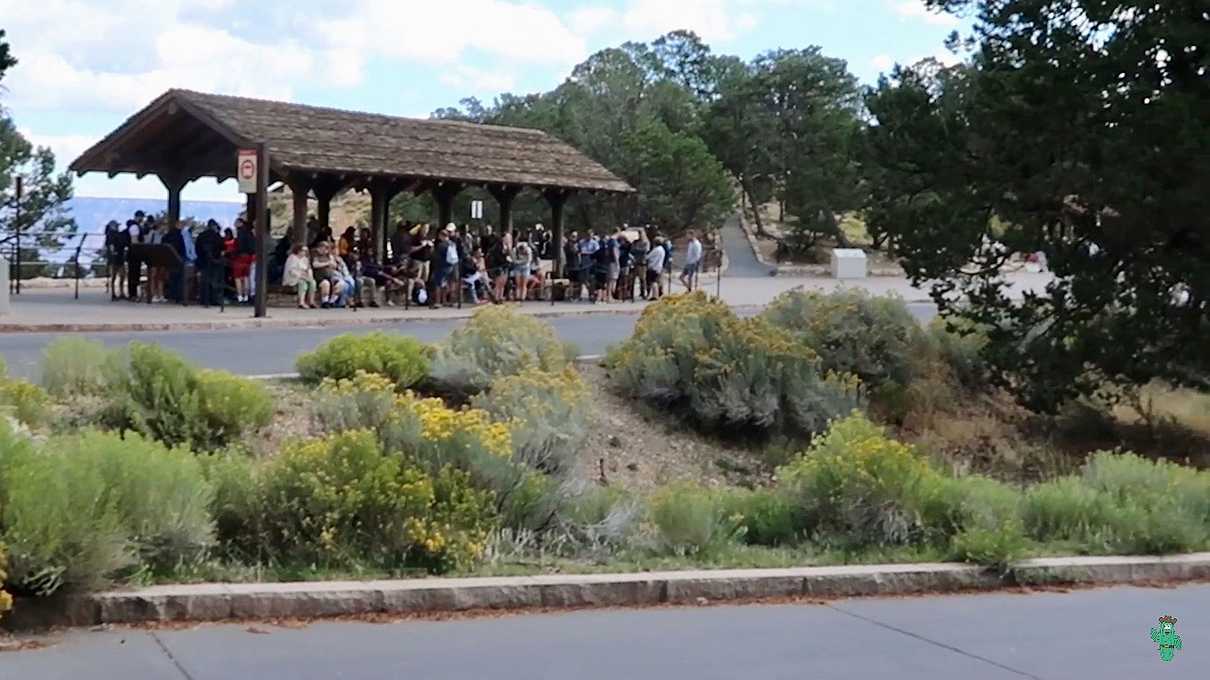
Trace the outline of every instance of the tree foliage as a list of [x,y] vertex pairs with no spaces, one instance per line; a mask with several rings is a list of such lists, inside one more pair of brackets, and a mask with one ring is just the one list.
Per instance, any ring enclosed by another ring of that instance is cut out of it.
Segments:
[[[871,227],[890,238],[915,281],[943,280],[933,291],[942,309],[950,309],[953,291],[968,296],[968,314],[992,328],[987,352],[1004,383],[1016,389],[1026,405],[1052,411],[1066,400],[1106,386],[1131,387],[1159,378],[1183,385],[1210,389],[1210,353],[1204,348],[1210,322],[1210,150],[1210,11],[1203,0],[1101,2],[1097,0],[928,0],[932,7],[952,11],[976,10],[971,67],[939,70],[934,63],[899,69],[869,96],[868,105],[877,123],[867,134],[868,179],[872,192]],[[1009,255],[1042,251],[1055,277],[1043,292],[1015,303],[995,274]]]

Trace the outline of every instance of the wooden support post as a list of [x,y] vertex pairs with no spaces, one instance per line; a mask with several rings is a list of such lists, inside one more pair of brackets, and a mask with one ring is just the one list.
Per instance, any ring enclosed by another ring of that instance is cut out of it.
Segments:
[[270,161],[267,144],[262,143],[257,145],[257,156],[258,170],[256,194],[248,196],[253,211],[250,216],[254,221],[256,238],[255,307],[254,314],[256,318],[264,318],[267,314],[268,272],[267,243],[270,237],[268,188],[270,171],[269,166]]
[[170,229],[179,225],[181,214],[181,192],[187,181],[183,176],[161,175],[159,178],[167,190],[168,194],[166,220]]
[[[331,212],[331,201],[349,186],[346,178],[326,175],[318,178],[312,182],[312,188],[317,201],[317,220],[320,229],[331,228],[330,218]],[[316,234],[307,234],[307,242],[314,238]]]
[[452,203],[457,194],[461,191],[463,185],[456,183],[446,182],[433,189],[433,195],[438,207],[438,223],[435,227],[439,230],[442,229],[453,220],[452,211]]
[[388,210],[388,187],[385,180],[377,179],[371,181],[369,189],[371,197],[371,225],[372,240],[376,252],[375,257],[381,257],[382,247]]
[[556,278],[563,278],[565,264],[563,243],[564,233],[564,209],[567,199],[570,195],[570,190],[558,189],[549,189],[544,192],[544,196],[551,208],[552,220],[552,247],[554,251],[554,262],[553,273]]
[[295,176],[289,179],[288,185],[292,191],[293,203],[291,241],[294,245],[305,245],[309,237],[307,232],[308,194],[310,190],[310,182],[307,177]]
[[499,233],[502,234],[512,228],[512,209],[515,198],[519,193],[522,187],[516,186],[491,186],[489,191],[498,203],[500,211],[500,223],[498,226]]

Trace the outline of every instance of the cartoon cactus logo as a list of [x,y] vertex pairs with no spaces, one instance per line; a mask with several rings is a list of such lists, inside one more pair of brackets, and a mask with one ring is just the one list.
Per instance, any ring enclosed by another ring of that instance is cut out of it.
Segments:
[[1159,618],[1159,626],[1150,629],[1151,640],[1158,645],[1159,655],[1162,661],[1170,663],[1173,659],[1176,651],[1182,649],[1182,641],[1180,636],[1176,633],[1175,626],[1177,619],[1168,614]]

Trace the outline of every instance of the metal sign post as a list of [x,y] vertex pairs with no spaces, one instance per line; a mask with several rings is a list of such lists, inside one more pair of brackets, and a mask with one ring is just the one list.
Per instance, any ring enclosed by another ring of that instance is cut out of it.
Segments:
[[21,234],[21,202],[23,194],[23,177],[17,174],[15,186],[15,213],[14,217],[15,235],[15,266],[13,275],[15,279],[15,292],[19,295],[21,291],[21,242],[20,238]]

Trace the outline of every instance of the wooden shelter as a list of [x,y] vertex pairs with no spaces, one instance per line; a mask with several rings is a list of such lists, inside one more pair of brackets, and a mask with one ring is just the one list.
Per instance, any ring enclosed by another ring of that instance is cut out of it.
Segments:
[[[576,191],[630,193],[633,189],[599,164],[567,144],[541,131],[452,121],[413,119],[170,89],[72,162],[71,170],[81,175],[88,172],[125,173],[157,176],[168,190],[168,221],[180,220],[180,191],[189,182],[205,176],[223,180],[236,176],[239,149],[260,149],[262,160],[257,194],[249,194],[249,215],[256,214],[261,243],[258,271],[263,277],[268,185],[282,181],[294,192],[292,237],[297,243],[306,241],[307,197],[316,198],[320,225],[328,226],[331,199],[349,189],[368,191],[371,197],[371,228],[379,257],[384,254],[389,201],[401,192],[432,193],[438,208],[438,227],[452,222],[452,200],[464,187],[485,187],[499,203],[503,230],[511,225],[511,205],[522,189],[538,190],[550,204],[552,232],[557,244],[563,233],[563,208],[568,197]],[[263,299],[259,299],[257,315],[263,315]],[[561,270],[561,248],[556,265]],[[258,297],[266,287],[257,285]]]

